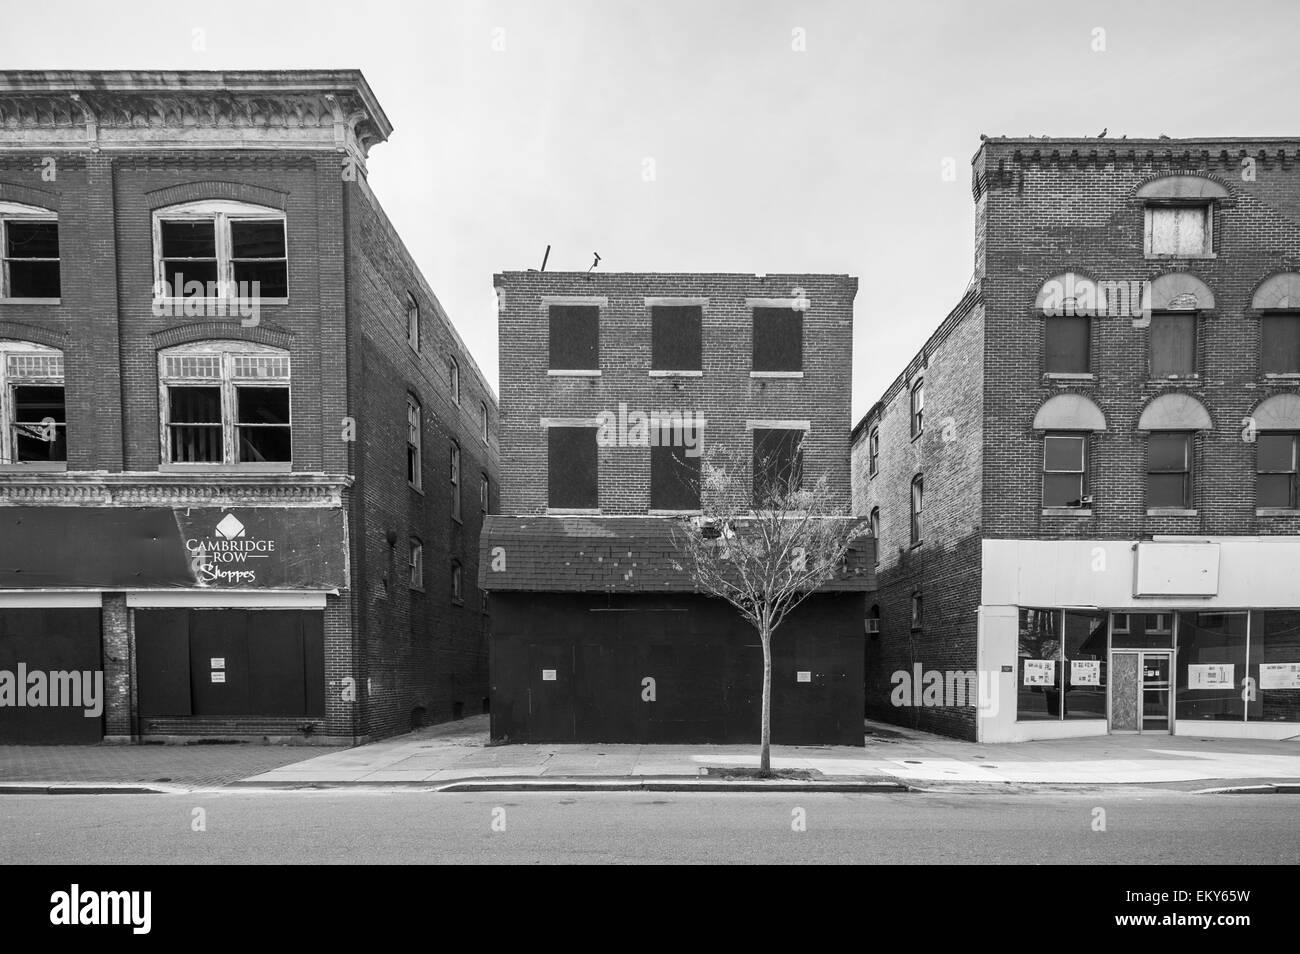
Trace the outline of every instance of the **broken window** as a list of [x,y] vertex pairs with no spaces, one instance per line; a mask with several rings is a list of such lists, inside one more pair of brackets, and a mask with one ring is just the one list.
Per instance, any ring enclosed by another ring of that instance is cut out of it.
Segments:
[[755,307],[753,313],[752,370],[760,372],[802,372],[802,313],[791,308]]
[[159,211],[156,218],[156,294],[166,297],[265,299],[284,299],[288,297],[285,222],[283,214],[273,209],[238,202],[220,201],[189,203]]
[[583,370],[590,371],[599,369],[599,323],[600,307],[592,305],[552,305],[549,309],[549,369],[554,370]]
[[1148,337],[1150,376],[1155,379],[1192,376],[1196,371],[1196,353],[1197,319],[1195,313],[1154,313],[1151,318]]
[[[61,294],[58,220],[51,214],[33,207],[30,211],[19,211],[22,207],[0,203],[0,251],[3,255],[3,274],[0,278],[2,297],[11,298],[58,299]],[[14,210],[7,214],[5,209]]]
[[0,341],[0,417],[3,425],[0,437],[0,465],[18,465],[43,469],[65,469],[67,457],[66,434],[66,409],[62,352],[46,346],[22,341]]
[[652,357],[651,368],[655,370],[702,370],[702,306],[652,306],[651,311],[652,337]]
[[548,507],[558,509],[599,509],[598,488],[597,428],[580,426],[548,427]]
[[805,431],[797,429],[754,428],[753,433],[753,505],[757,510],[781,505],[781,499],[799,488],[802,483],[802,450]]
[[164,390],[163,413],[164,435],[163,462],[178,464],[207,464],[237,466],[275,465],[270,469],[286,470],[292,458],[288,355],[269,348],[255,353],[244,350],[258,346],[235,342],[182,346],[160,354],[160,378]]

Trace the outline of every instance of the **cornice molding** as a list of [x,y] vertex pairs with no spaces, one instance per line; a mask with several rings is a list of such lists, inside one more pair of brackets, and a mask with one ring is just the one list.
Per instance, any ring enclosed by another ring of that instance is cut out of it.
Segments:
[[392,128],[359,71],[261,71],[232,73],[76,72],[0,71],[0,148],[17,150],[49,150],[270,149],[323,149],[351,155],[362,172],[370,147],[387,139]]
[[353,478],[347,475],[308,474],[166,474],[148,472],[134,473],[26,473],[0,472],[0,506],[23,506],[220,507],[224,506],[339,507],[345,490],[351,486]]

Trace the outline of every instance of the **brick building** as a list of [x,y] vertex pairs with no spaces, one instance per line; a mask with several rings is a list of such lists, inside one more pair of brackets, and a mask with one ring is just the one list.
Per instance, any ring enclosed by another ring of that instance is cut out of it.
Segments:
[[976,227],[974,279],[959,303],[853,431],[854,512],[871,516],[880,542],[880,596],[868,608],[867,709],[880,717],[981,741],[1012,741],[1127,731],[1274,738],[1296,735],[1300,716],[1300,519],[1297,477],[1300,390],[1300,140],[1087,140],[986,139],[972,161]]
[[62,706],[0,705],[0,740],[96,741],[198,736],[357,742],[481,709],[486,703],[486,602],[476,587],[478,534],[497,494],[496,399],[367,184],[366,156],[392,128],[360,72],[0,72],[0,243],[5,261],[0,303],[0,671],[103,673],[102,716]]
[[[490,517],[481,542],[480,585],[492,592],[492,735],[514,741],[757,741],[762,659],[757,634],[727,603],[699,594],[674,557],[673,529],[701,511],[700,467],[706,447],[726,449],[760,483],[773,473],[800,466],[805,480],[823,475],[847,515],[850,499],[849,447],[852,310],[857,281],[847,276],[508,272],[495,277],[499,299],[502,472],[502,515]],[[779,741],[862,743],[862,594],[871,585],[868,541],[854,555],[860,575],[830,583],[794,613],[774,636],[773,737]]]

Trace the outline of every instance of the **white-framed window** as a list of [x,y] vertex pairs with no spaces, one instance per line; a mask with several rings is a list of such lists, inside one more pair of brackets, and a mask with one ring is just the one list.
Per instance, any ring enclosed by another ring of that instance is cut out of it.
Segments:
[[1087,435],[1082,433],[1045,434],[1043,442],[1042,485],[1042,506],[1046,508],[1079,508],[1088,506],[1087,489]]
[[183,298],[215,298],[284,301],[288,299],[286,218],[279,209],[228,200],[216,200],[183,203],[153,212],[155,280],[154,299]]
[[1213,257],[1213,203],[1147,204],[1145,214],[1145,254],[1149,257]]
[[490,503],[490,479],[486,473],[481,474],[480,497],[481,511],[488,514]]
[[60,299],[61,289],[58,218],[55,212],[39,207],[0,201],[0,299]]
[[407,448],[407,470],[408,484],[418,490],[422,488],[422,407],[413,395],[407,394],[407,417],[408,425]]
[[873,477],[878,473],[879,461],[879,427],[874,427],[869,431],[868,440],[868,451],[869,477]]
[[413,295],[408,293],[406,311],[407,337],[409,346],[416,351],[420,351],[420,311],[418,302]]
[[408,563],[408,585],[411,590],[424,591],[423,562],[423,550],[421,541],[418,537],[413,536],[409,538]]
[[458,521],[462,520],[461,505],[461,454],[459,445],[453,440],[450,446],[450,475],[452,507],[452,518]]
[[286,471],[292,468],[290,355],[281,349],[242,341],[207,341],[164,349],[158,353],[163,466],[222,466],[253,470]]
[[3,433],[0,437],[0,465],[5,469],[56,471],[66,470],[67,453],[63,353],[57,349],[30,342],[0,339],[0,419],[3,423]]
[[490,418],[489,409],[486,401],[480,403],[481,417],[481,430],[480,435],[481,439],[485,444],[489,443],[490,437]]
[[914,439],[923,433],[924,421],[924,380],[918,380],[911,388],[911,434]]
[[451,396],[454,403],[458,406],[460,405],[460,370],[459,365],[455,358],[448,358],[448,368]]

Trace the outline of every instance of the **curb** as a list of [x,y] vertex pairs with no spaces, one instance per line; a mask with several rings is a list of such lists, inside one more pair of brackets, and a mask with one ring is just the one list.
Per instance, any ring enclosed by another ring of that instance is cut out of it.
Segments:
[[0,785],[0,795],[29,795],[33,794],[64,795],[138,794],[171,794],[178,790],[127,784],[97,783],[84,784],[68,783],[18,783]]
[[858,779],[839,781],[827,780],[774,779],[766,781],[739,779],[732,781],[691,776],[631,778],[627,777],[560,777],[542,778],[529,777],[473,777],[436,781],[265,781],[242,780],[224,785],[223,789],[306,791],[336,789],[405,789],[455,793],[501,791],[527,792],[634,791],[720,792],[727,791],[768,792],[779,791],[882,793],[912,791],[911,787],[900,782]]
[[1243,794],[1300,794],[1300,784],[1292,783],[1268,783],[1258,785],[1216,788],[1197,790],[1191,794],[1226,794],[1230,795]]

